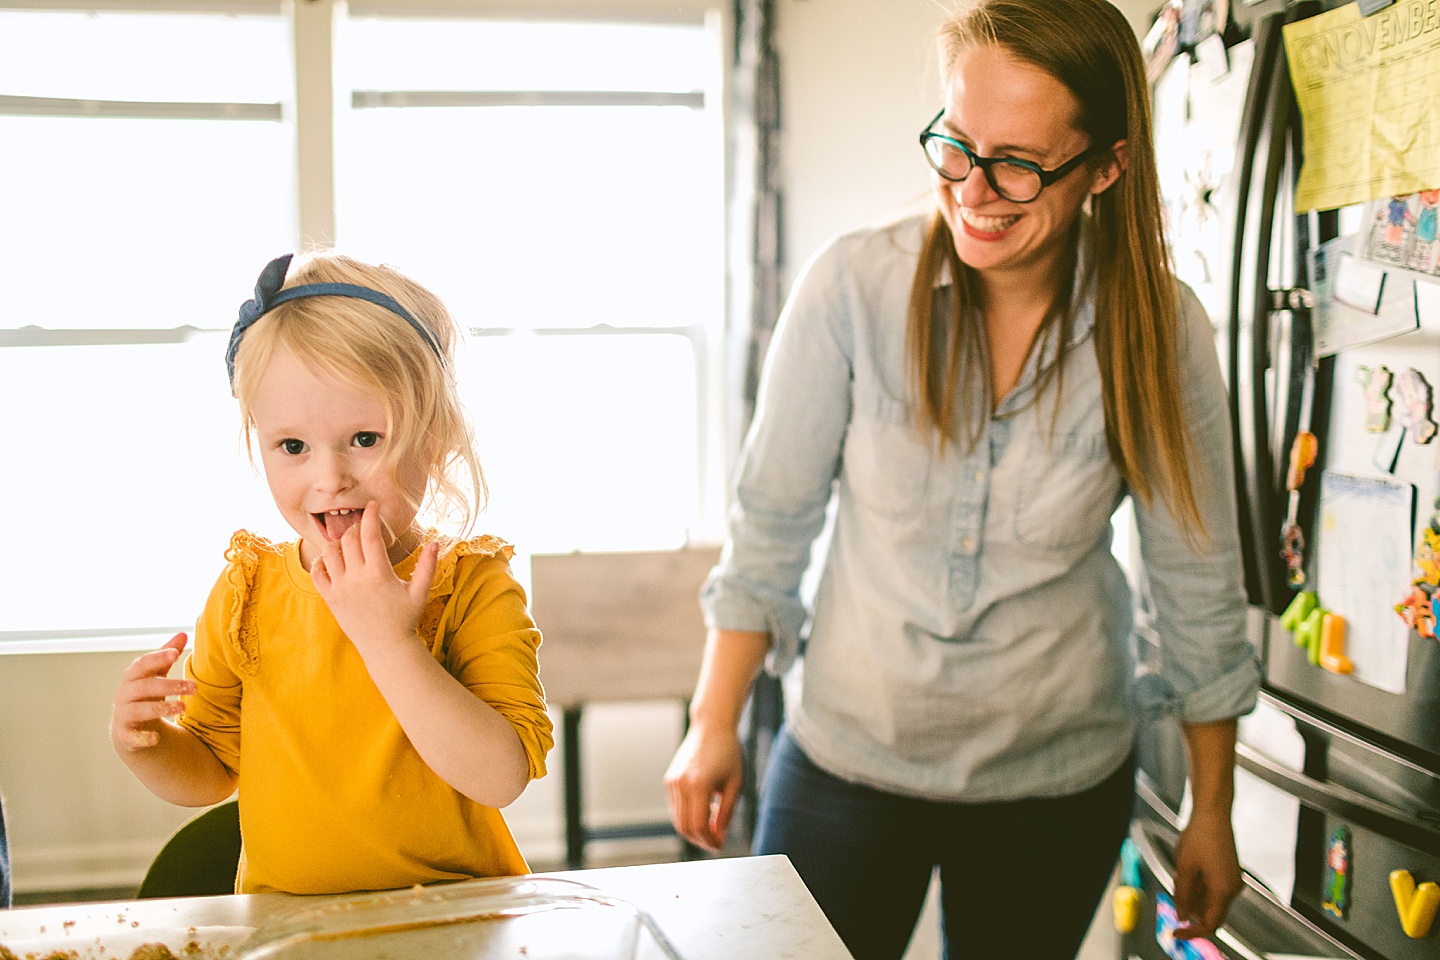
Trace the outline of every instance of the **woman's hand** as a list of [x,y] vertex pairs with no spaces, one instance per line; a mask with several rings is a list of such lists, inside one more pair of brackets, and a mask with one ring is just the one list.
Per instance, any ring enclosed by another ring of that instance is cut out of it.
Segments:
[[427,543],[421,552],[409,582],[401,581],[392,567],[381,530],[378,504],[372,500],[364,509],[360,523],[352,527],[338,540],[327,544],[323,553],[312,566],[311,575],[317,589],[343,631],[365,659],[389,642],[412,638],[435,574],[439,544]]
[[1238,860],[1232,826],[1228,816],[1193,815],[1181,834],[1176,847],[1175,902],[1177,916],[1183,925],[1175,934],[1177,938],[1207,938],[1213,936],[1232,902],[1242,888],[1241,870]]
[[183,713],[183,703],[166,698],[194,694],[196,688],[194,682],[178,678],[168,678],[168,673],[178,660],[188,640],[186,633],[178,633],[158,649],[136,658],[124,672],[113,706],[110,731],[115,749],[121,754],[156,747],[160,741],[162,723]]
[[743,751],[736,729],[708,734],[701,727],[692,726],[682,741],[664,777],[675,829],[687,840],[709,851],[719,851],[723,846],[743,780]]
[[1175,902],[1178,921],[1186,925],[1176,932],[1177,938],[1209,938],[1222,922],[1231,902],[1243,887],[1231,819],[1237,723],[1232,719],[1203,723],[1186,723],[1183,727],[1189,754],[1190,779],[1193,802],[1191,816],[1176,845]]

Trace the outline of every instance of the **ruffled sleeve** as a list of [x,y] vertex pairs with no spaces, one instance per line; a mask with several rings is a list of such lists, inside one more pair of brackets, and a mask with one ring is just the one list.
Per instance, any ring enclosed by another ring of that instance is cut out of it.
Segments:
[[260,646],[253,605],[249,602],[259,568],[262,552],[279,553],[279,548],[266,539],[242,530],[233,535],[225,554],[228,564],[222,576],[228,588],[228,597],[225,606],[224,632],[226,640],[232,648],[238,673],[253,677],[258,669]]
[[513,546],[493,536],[480,536],[443,548],[427,603],[417,629],[434,654],[459,681],[508,720],[515,729],[526,751],[532,780],[545,775],[545,756],[554,744],[553,729],[538,674],[538,653],[541,637],[529,613],[524,591],[508,569]]
[[200,738],[232,773],[238,773],[240,761],[240,710],[244,677],[254,677],[259,668],[260,646],[252,599],[264,553],[280,551],[275,545],[244,530],[234,534],[226,551],[227,564],[216,583],[196,624],[192,653],[185,663],[185,675],[196,683],[196,693],[184,698],[185,709],[179,723]]

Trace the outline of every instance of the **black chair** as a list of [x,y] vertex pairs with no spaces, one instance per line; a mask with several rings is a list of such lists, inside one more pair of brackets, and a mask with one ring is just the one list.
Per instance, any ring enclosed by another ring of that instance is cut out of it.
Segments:
[[163,847],[150,866],[137,894],[138,898],[159,898],[234,894],[241,849],[238,800],[230,800],[205,811],[182,826]]

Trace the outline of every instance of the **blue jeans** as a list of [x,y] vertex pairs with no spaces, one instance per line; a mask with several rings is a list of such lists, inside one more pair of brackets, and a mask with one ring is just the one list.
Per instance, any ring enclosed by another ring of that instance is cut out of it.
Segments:
[[892,794],[839,779],[815,766],[783,728],[773,748],[760,800],[755,848],[756,854],[786,854],[856,960],[898,960],[906,948],[920,913],[934,867],[940,869],[942,930],[945,960],[1024,957],[1028,960],[1074,960],[1109,879],[1130,819],[1133,796],[1133,760],[1128,760],[1102,784],[1073,796],[975,804],[932,801]]

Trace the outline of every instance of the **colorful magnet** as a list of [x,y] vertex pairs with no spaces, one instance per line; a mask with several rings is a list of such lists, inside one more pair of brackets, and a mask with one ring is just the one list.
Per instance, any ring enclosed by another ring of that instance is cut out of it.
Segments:
[[1422,533],[1414,555],[1415,575],[1415,582],[1423,582],[1432,585],[1440,585],[1440,532],[1428,526]]
[[1440,498],[1436,499],[1431,515],[1417,542],[1414,557],[1414,578],[1408,594],[1395,608],[1396,612],[1411,627],[1425,637],[1436,638],[1436,619],[1440,617],[1440,567]]
[[1318,605],[1317,595],[1312,591],[1302,591],[1295,596],[1280,617],[1280,623],[1285,630],[1293,634]]
[[1116,931],[1121,934],[1127,934],[1133,932],[1138,923],[1142,893],[1137,888],[1129,886],[1117,886],[1114,892],[1113,902],[1114,926]]
[[1347,674],[1353,672],[1353,661],[1345,655],[1346,618],[1328,612],[1324,617],[1321,626],[1319,660],[1322,668],[1336,674]]
[[1120,881],[1122,885],[1138,888],[1144,886],[1140,868],[1141,860],[1138,849],[1131,839],[1127,838],[1123,841],[1120,853]]
[[1318,441],[1314,434],[1308,431],[1299,431],[1296,436],[1291,448],[1287,476],[1287,491],[1297,491],[1303,483],[1307,471],[1315,462],[1318,452]]
[[1347,827],[1339,826],[1332,832],[1327,845],[1325,860],[1325,875],[1322,899],[1322,910],[1339,919],[1345,919],[1348,912],[1350,881],[1350,833]]
[[1422,882],[1418,887],[1409,871],[1401,869],[1390,872],[1389,880],[1402,928],[1407,936],[1414,939],[1427,937],[1440,905],[1440,886],[1433,882]]
[[1122,844],[1120,855],[1120,867],[1119,884],[1116,889],[1112,903],[1115,930],[1123,935],[1132,932],[1138,924],[1140,906],[1143,901],[1142,886],[1143,882],[1140,870],[1140,855],[1133,841],[1128,838]]
[[1305,536],[1298,522],[1300,489],[1307,471],[1315,462],[1318,451],[1318,439],[1308,431],[1299,431],[1292,444],[1287,475],[1287,487],[1289,498],[1286,520],[1282,527],[1280,555],[1285,564],[1287,572],[1287,583],[1297,590],[1307,582],[1304,567]]
[[1408,625],[1426,638],[1436,638],[1435,628],[1437,616],[1440,612],[1440,597],[1435,596],[1435,586],[1421,581],[1412,585],[1410,592],[1402,602],[1396,605],[1395,610]]
[[1171,960],[1224,960],[1224,956],[1208,939],[1177,939],[1174,934],[1181,927],[1176,909],[1170,896],[1160,891],[1156,896],[1156,926],[1155,931],[1157,944]]
[[1375,367],[1358,366],[1356,373],[1356,379],[1364,389],[1366,404],[1366,412],[1365,427],[1368,432],[1385,433],[1390,427],[1390,409],[1391,403],[1388,392],[1394,376],[1384,365]]
[[1421,372],[1413,368],[1408,368],[1396,377],[1396,386],[1401,405],[1397,416],[1416,444],[1428,444],[1437,435],[1437,424],[1431,419],[1432,409],[1432,389]]
[[1294,641],[1297,646],[1306,650],[1309,662],[1315,666],[1320,666],[1320,653],[1321,637],[1325,619],[1329,612],[1317,606],[1310,613],[1294,632]]
[[1297,589],[1304,586],[1307,579],[1304,569],[1304,560],[1305,540],[1302,528],[1296,523],[1286,523],[1282,530],[1280,556],[1286,567],[1288,585]]

